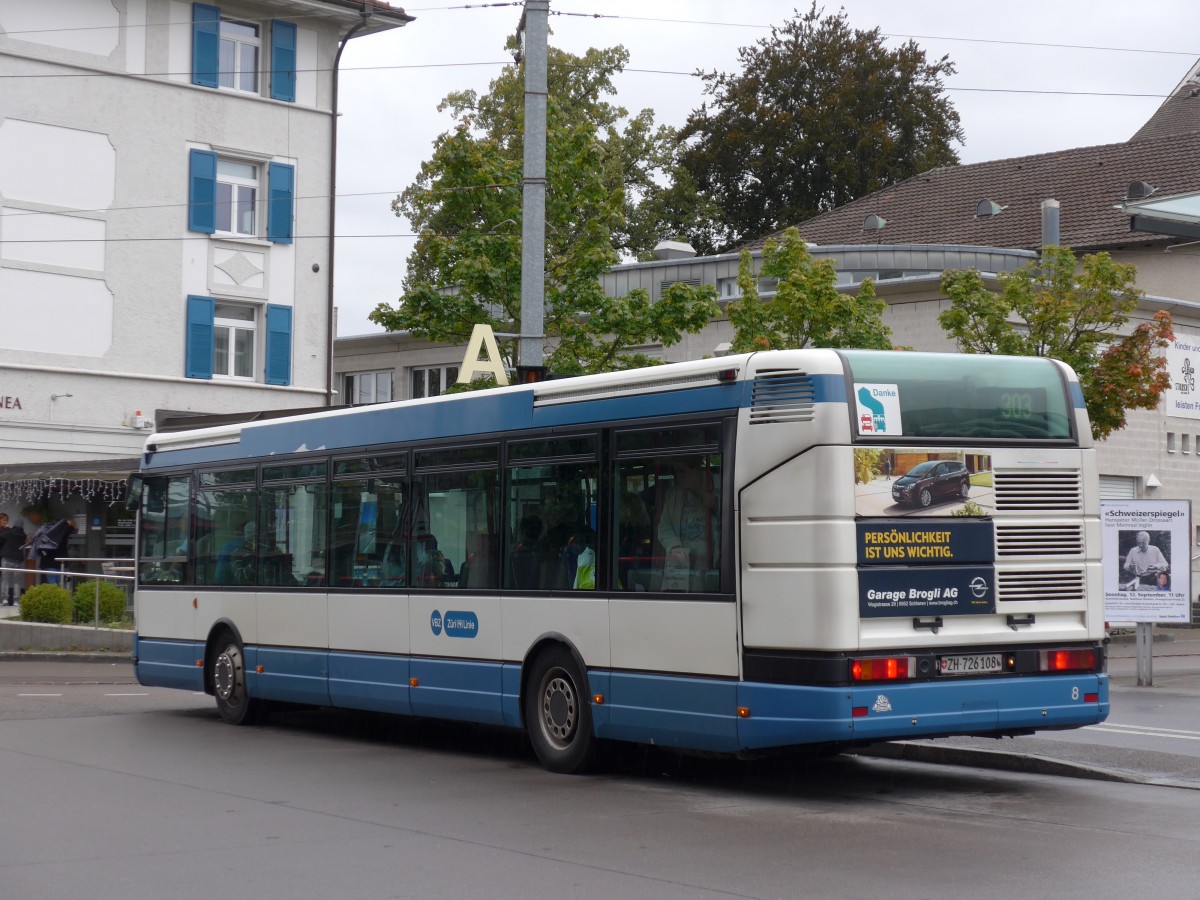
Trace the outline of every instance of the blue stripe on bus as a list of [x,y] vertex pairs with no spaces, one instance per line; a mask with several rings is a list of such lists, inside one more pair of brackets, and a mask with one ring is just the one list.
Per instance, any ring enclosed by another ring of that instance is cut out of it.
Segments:
[[[601,738],[722,752],[816,743],[866,742],[974,732],[980,733],[1088,725],[1102,721],[1109,713],[1109,681],[1106,675],[1086,674],[874,685],[865,687],[821,687],[737,682],[726,679],[630,673],[595,669],[588,672],[589,692],[604,699],[592,705],[594,732]],[[256,647],[246,647],[249,691],[254,697],[520,727],[520,664]],[[137,673],[140,684],[203,690],[203,671],[194,662],[203,656],[203,643],[139,639]],[[749,709],[745,719],[736,715],[739,706]],[[855,707],[868,710],[865,716],[854,717]],[[1099,701],[1086,703],[1085,696],[1094,693]]]
[[247,689],[250,696],[261,697],[290,702],[328,706],[330,701],[328,672],[329,668],[328,653],[324,651],[256,647],[246,646],[246,669]]
[[326,451],[452,436],[466,436],[531,427],[533,392],[527,391],[500,392],[482,392],[478,395],[459,398],[452,402],[410,404],[375,408],[363,407],[335,416],[272,421],[243,427],[239,443],[154,453],[143,469],[182,465],[194,465],[307,451]]
[[205,645],[201,642],[187,642],[141,638],[135,635],[134,647],[135,673],[138,683],[147,686],[158,686],[200,691],[204,688],[204,669],[196,665],[196,661],[204,659]]
[[660,417],[683,414],[713,412],[738,409],[742,404],[742,393],[735,382],[727,385],[701,387],[692,389],[637,394],[544,406],[534,410],[534,427],[548,427]]
[[414,714],[419,715],[498,725],[505,723],[501,710],[501,663],[425,658],[413,658],[410,664],[412,676],[418,680],[419,686],[411,691],[411,702]]
[[[739,704],[750,709],[749,717],[739,720],[740,743],[746,750],[812,742],[896,740],[937,735],[1039,729],[1095,724],[1107,717],[1109,710],[1108,676],[1092,674],[993,679],[884,684],[867,687],[831,688],[745,683],[739,685]],[[867,709],[866,716],[853,717],[854,707]],[[1084,702],[1088,693],[1098,694],[1098,702]]]
[[733,681],[690,677],[611,672],[605,701],[606,713],[604,725],[594,721],[597,737],[684,748],[722,752],[738,751],[737,683]]
[[399,714],[413,714],[410,699],[410,660],[406,657],[330,652],[328,656],[329,664],[329,701],[336,706]]
[[[749,380],[733,384],[578,401],[534,408],[532,390],[488,392],[457,398],[449,402],[410,404],[375,408],[363,407],[332,417],[270,421],[245,427],[238,442],[198,448],[153,452],[143,467],[147,470],[184,465],[199,465],[304,451],[330,451],[374,445],[523,430],[532,427],[551,427],[732,410],[750,405],[753,382]],[[815,403],[846,403],[845,381],[841,375],[815,375],[811,377]]]

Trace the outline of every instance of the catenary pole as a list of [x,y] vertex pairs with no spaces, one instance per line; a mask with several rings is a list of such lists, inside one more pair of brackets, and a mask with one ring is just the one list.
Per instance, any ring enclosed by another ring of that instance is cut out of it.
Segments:
[[517,362],[522,367],[543,367],[545,233],[547,78],[547,41],[549,0],[527,0],[520,29],[524,34],[525,89],[524,94],[524,130],[521,298],[521,323]]

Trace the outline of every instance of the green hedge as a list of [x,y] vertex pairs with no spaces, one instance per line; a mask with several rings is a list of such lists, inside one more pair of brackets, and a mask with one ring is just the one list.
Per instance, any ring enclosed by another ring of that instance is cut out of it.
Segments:
[[67,589],[58,585],[46,583],[33,586],[24,592],[20,601],[22,621],[60,624],[69,624],[72,620],[72,597]]
[[[110,582],[100,580],[100,614],[99,619],[101,624],[118,623],[123,619],[126,609],[126,596],[123,590]],[[93,624],[95,616],[96,581],[87,581],[79,584],[74,591],[73,602],[74,622],[84,624]]]

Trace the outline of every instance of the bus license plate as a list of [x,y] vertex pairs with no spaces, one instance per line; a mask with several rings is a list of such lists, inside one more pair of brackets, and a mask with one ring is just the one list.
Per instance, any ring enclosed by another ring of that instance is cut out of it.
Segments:
[[972,655],[946,656],[939,658],[939,674],[947,675],[995,674],[1003,672],[1003,656],[999,654],[976,654]]

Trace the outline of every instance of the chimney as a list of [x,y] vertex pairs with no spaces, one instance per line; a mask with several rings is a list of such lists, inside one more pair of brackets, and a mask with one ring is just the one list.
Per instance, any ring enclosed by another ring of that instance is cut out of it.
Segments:
[[1041,217],[1042,229],[1041,246],[1055,245],[1060,247],[1060,205],[1058,201],[1053,199],[1047,199],[1041,203]]

